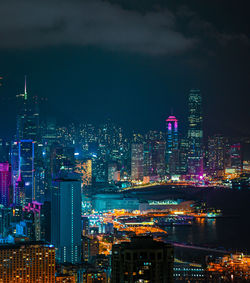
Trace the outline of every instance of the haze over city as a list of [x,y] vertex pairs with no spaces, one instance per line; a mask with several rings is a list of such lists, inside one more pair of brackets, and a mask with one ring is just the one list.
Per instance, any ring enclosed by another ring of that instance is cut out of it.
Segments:
[[125,283],[148,282],[163,283],[186,282],[250,282],[249,204],[250,196],[250,161],[249,30],[249,4],[246,0],[239,3],[230,0],[210,1],[181,0],[177,1],[151,0],[1,0],[0,5],[0,264],[0,283],[18,282],[75,283]]

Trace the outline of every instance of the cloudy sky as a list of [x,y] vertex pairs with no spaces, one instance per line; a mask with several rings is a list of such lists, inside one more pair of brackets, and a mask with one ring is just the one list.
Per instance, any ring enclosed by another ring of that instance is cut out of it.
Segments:
[[250,60],[249,49],[250,45],[248,12],[249,8],[248,1],[233,1],[227,0],[211,1],[181,0],[177,1],[151,0],[42,0],[0,0],[0,74],[3,78],[3,85],[0,90],[1,102],[0,111],[7,122],[0,125],[0,136],[14,132],[16,111],[14,101],[15,94],[22,92],[24,75],[28,75],[28,90],[30,94],[48,98],[48,103],[42,110],[44,114],[56,117],[61,124],[67,121],[86,121],[100,122],[109,117],[126,126],[143,132],[149,129],[164,129],[164,118],[170,114],[171,108],[179,119],[184,132],[187,118],[187,97],[189,88],[198,87],[202,91],[204,103],[205,129],[208,134],[221,133],[236,135],[250,135],[249,93],[250,79],[249,66]]

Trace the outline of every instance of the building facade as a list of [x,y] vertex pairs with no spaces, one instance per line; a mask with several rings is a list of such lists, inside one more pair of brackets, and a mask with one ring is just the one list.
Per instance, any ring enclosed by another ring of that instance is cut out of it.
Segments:
[[51,208],[51,242],[55,245],[56,251],[56,257],[59,262],[64,263],[70,263],[74,264],[79,262],[81,258],[81,198],[81,182],[77,179],[71,179],[67,177],[65,178],[56,179],[53,183],[52,191]]

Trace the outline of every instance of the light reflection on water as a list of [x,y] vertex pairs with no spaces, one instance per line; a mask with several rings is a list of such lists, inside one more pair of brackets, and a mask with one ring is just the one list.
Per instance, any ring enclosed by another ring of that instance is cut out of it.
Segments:
[[192,225],[168,227],[165,228],[168,233],[167,239],[171,241],[199,245],[205,245],[213,247],[223,247],[227,249],[232,249],[250,253],[250,243],[247,231],[247,223],[243,219],[236,217],[232,218],[228,218],[206,219],[196,219]]

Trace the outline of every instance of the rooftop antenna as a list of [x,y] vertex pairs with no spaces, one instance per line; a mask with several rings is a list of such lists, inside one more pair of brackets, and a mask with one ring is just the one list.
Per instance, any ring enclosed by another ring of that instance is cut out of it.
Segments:
[[25,74],[25,79],[24,92],[24,99],[27,100],[27,77]]

